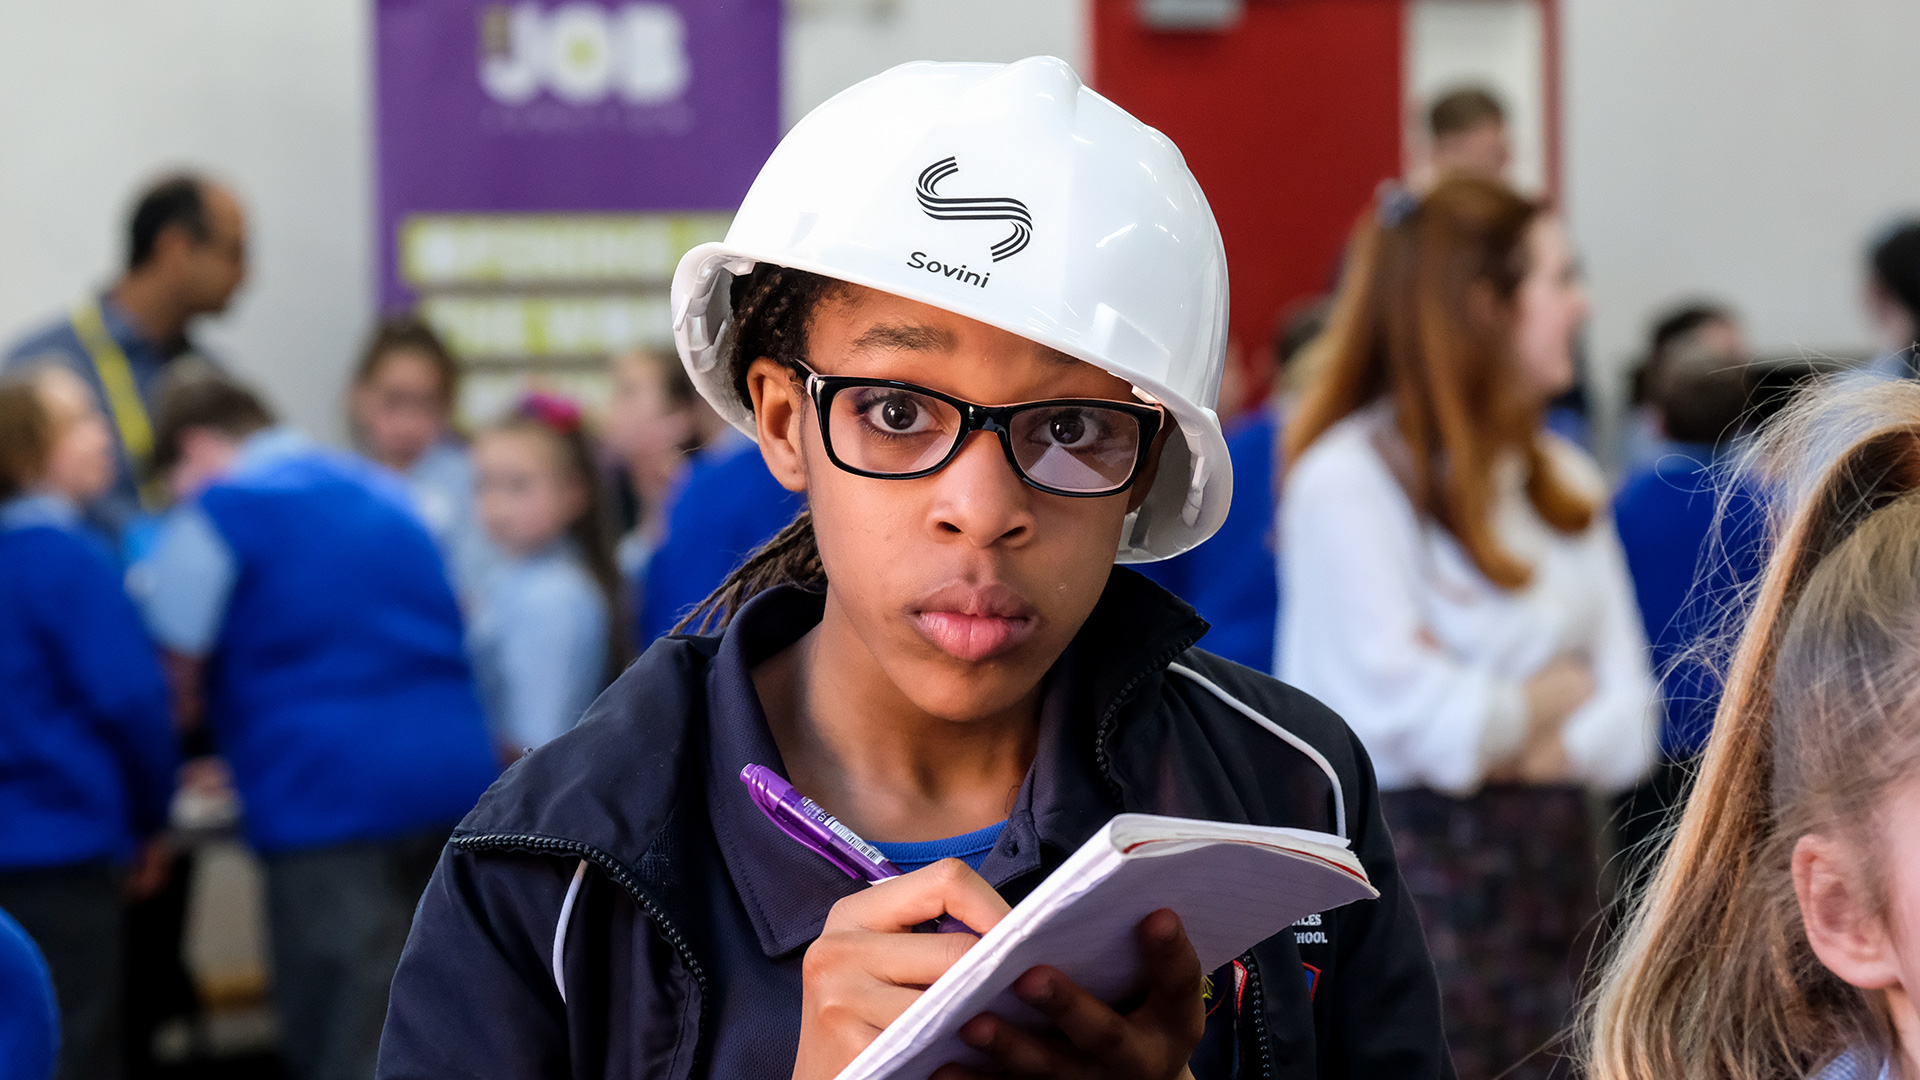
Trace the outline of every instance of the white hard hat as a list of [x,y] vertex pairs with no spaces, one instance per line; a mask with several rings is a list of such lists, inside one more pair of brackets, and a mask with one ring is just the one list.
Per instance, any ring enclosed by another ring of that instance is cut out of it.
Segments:
[[1040,56],[1009,64],[915,62],[899,66],[847,89],[812,111],[780,142],[745,197],[724,242],[697,245],[678,264],[671,297],[677,348],[694,382],[722,416],[751,436],[755,430],[748,402],[739,400],[718,348],[731,311],[730,282],[765,261],[893,293],[1010,331],[1108,371],[1172,412],[1178,437],[1168,439],[1152,489],[1125,529],[1117,561],[1138,562],[1169,558],[1212,536],[1225,518],[1231,495],[1231,467],[1214,406],[1224,366],[1228,297],[1224,247],[1207,201],[1173,142],[1085,86],[1063,60]]

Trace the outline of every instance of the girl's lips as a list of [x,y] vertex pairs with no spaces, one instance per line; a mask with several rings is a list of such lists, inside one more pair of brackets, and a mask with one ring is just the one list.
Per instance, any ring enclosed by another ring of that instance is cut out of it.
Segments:
[[961,613],[953,611],[919,611],[914,613],[914,619],[923,634],[939,649],[964,662],[981,662],[1006,652],[1017,646],[1031,634],[1038,620],[1030,616],[1003,616]]

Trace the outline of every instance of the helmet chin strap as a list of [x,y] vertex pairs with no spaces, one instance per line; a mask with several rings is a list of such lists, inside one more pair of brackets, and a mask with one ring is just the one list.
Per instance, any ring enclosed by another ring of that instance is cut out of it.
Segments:
[[1193,464],[1186,499],[1181,515],[1184,524],[1191,527],[1198,519],[1201,511],[1204,491],[1211,474],[1211,461],[1204,451],[1196,449],[1193,453]]
[[[1198,448],[1204,445],[1200,440],[1191,437],[1185,425],[1181,423],[1180,430],[1193,456],[1193,460],[1186,497],[1181,513],[1182,522],[1190,527],[1197,522],[1202,508],[1204,491],[1212,471],[1211,462],[1205,452]],[[1127,533],[1129,546],[1138,546],[1143,542],[1148,522],[1145,513],[1136,510]],[[1136,385],[1132,385],[1130,389],[1134,397],[1143,403],[1165,407],[1156,396]],[[1173,417],[1169,409],[1168,416]]]

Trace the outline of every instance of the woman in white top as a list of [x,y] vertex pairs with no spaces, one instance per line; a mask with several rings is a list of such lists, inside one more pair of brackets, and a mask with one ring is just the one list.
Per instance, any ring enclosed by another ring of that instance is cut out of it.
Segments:
[[1654,760],[1654,682],[1627,572],[1592,461],[1541,427],[1544,404],[1572,383],[1571,339],[1587,311],[1561,224],[1545,207],[1490,181],[1449,179],[1421,199],[1392,190],[1357,231],[1346,280],[1285,442],[1290,462],[1280,528],[1286,593],[1281,623],[1281,675],[1345,716],[1376,762],[1385,810],[1440,971],[1451,1046],[1462,1078],[1491,1076],[1527,1058],[1510,1076],[1546,1075],[1557,1055],[1535,1053],[1562,1032],[1595,910],[1597,866],[1582,790],[1617,791],[1634,783]]

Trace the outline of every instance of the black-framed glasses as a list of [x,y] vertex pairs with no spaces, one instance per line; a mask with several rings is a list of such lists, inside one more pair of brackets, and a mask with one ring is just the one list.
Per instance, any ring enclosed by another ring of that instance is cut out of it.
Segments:
[[799,366],[818,416],[824,445],[831,462],[848,473],[881,479],[912,479],[933,474],[950,463],[975,431],[995,433],[1014,472],[1028,485],[1046,493],[1075,497],[1103,497],[1127,490],[1143,469],[1166,414],[1161,407],[1100,399],[1053,399],[998,406],[979,405],[910,382],[819,374]]

